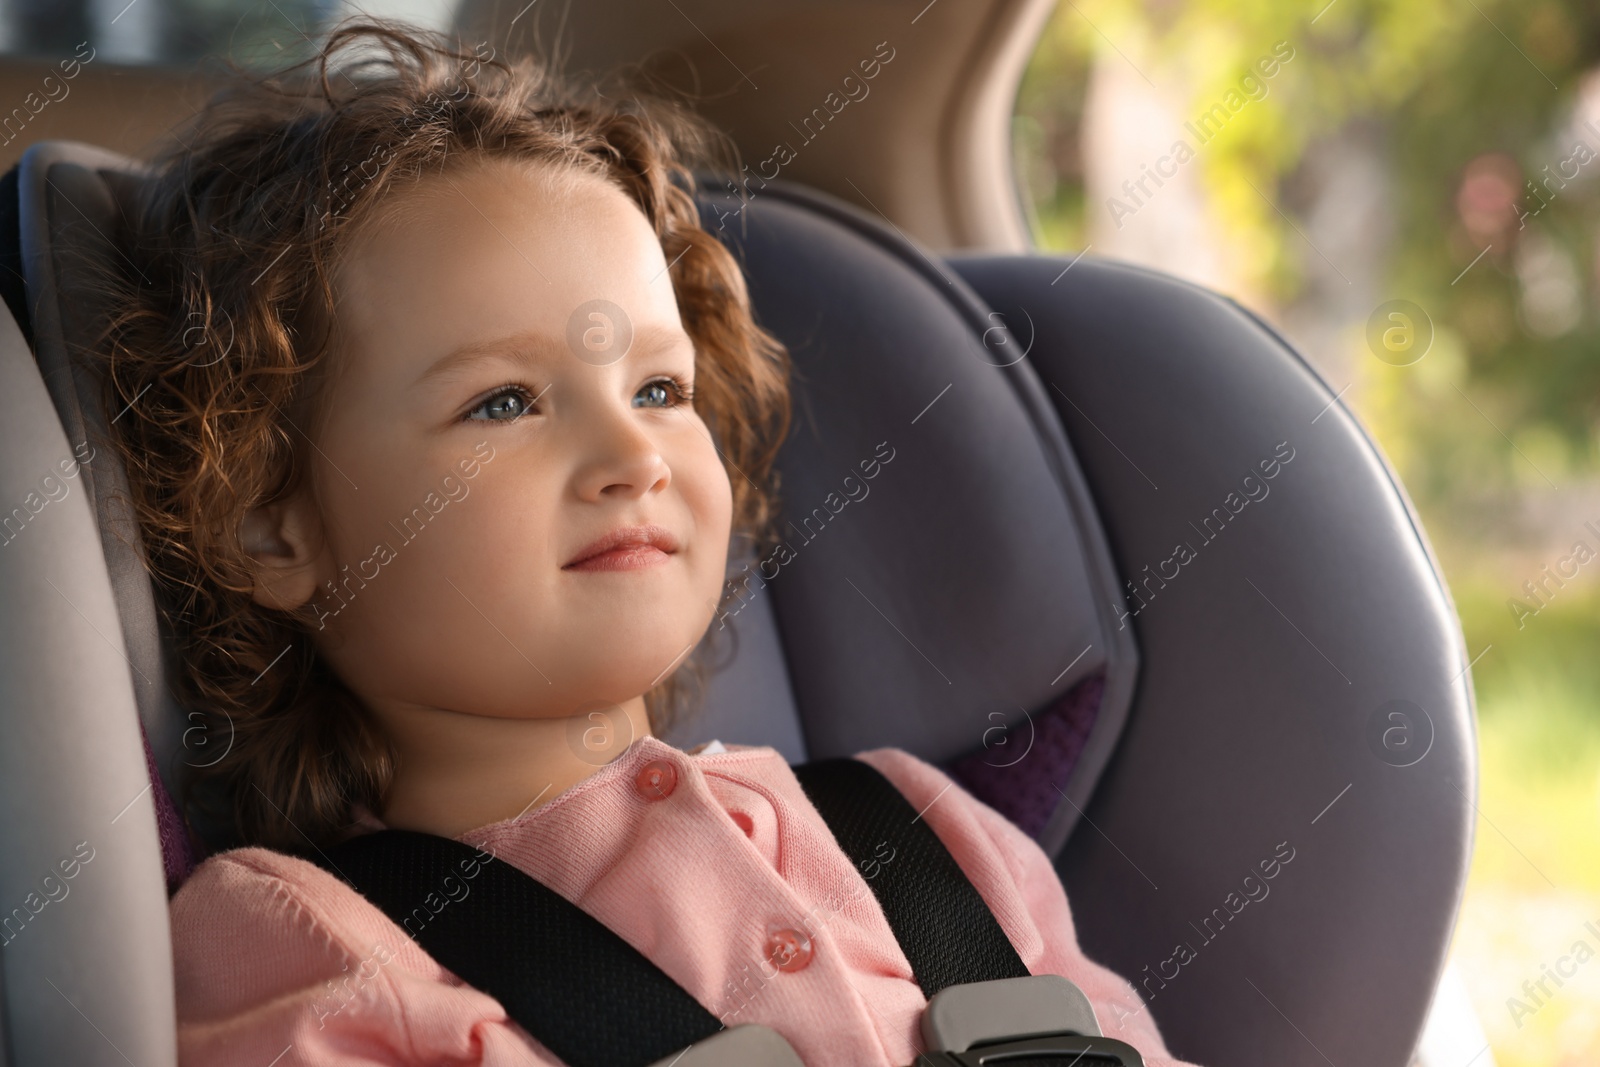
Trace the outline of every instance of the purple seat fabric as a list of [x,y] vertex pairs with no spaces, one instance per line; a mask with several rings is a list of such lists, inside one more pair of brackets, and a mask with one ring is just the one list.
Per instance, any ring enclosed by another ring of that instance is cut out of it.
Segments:
[[152,747],[141,722],[140,730],[155,806],[168,895],[173,895],[190,874],[203,854],[203,850],[190,833],[159,773]]
[[1097,717],[1104,691],[1103,673],[1085,678],[1041,712],[1029,716],[1023,725],[1008,728],[1005,736],[989,742],[984,749],[951,762],[944,769],[968,791],[1008,818],[1031,837],[1037,839],[1064,796],[1064,788],[1078,762]]

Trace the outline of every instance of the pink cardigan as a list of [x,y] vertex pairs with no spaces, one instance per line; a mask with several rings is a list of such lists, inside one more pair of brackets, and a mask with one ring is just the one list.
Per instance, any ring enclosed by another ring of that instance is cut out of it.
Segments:
[[[918,1024],[926,1001],[864,877],[835,841],[780,753],[769,747],[717,745],[692,755],[647,735],[565,793],[526,814],[469,831],[457,838],[509,862],[570,899],[634,945],[729,1026],[752,1021],[782,1032],[808,1067],[907,1067],[922,1050]],[[562,1065],[561,1061],[510,1019],[498,1001],[456,979],[378,909],[335,877],[309,861],[259,848],[241,848],[210,857],[171,900],[181,1067],[328,1065]],[[1103,1032],[1137,1046],[1151,1067],[1177,1067],[1132,986],[1079,951],[1065,893],[1045,854],[1022,831],[929,764],[899,749],[883,748],[858,755],[885,774],[920,812],[982,895],[1032,973],[1058,973],[1077,983],[1092,1001]]]

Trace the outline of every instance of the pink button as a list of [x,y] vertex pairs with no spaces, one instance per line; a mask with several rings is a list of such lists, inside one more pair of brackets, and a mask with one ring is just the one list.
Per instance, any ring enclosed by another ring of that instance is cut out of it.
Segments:
[[772,933],[767,941],[766,958],[782,971],[791,973],[802,970],[810,963],[813,953],[813,947],[810,938],[798,931],[791,928],[783,928]]
[[670,796],[677,784],[678,773],[674,764],[670,760],[659,759],[651,761],[640,768],[635,779],[635,787],[640,796],[648,800],[659,800]]
[[750,815],[741,811],[734,811],[729,813],[731,818],[742,830],[748,836],[753,835],[754,828],[752,819]]

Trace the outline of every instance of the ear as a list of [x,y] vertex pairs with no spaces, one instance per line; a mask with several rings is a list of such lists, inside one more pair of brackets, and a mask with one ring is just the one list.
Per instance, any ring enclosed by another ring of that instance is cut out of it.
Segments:
[[246,551],[257,564],[252,598],[261,605],[281,610],[291,610],[307,603],[317,590],[324,554],[323,534],[319,513],[310,493],[298,490],[292,495],[254,509],[246,515],[241,528],[241,538]]

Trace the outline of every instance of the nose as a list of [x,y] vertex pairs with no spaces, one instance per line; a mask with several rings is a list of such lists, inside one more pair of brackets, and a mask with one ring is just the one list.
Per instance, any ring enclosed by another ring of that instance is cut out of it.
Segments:
[[576,437],[581,453],[575,477],[575,489],[582,500],[597,501],[610,497],[635,498],[665,488],[670,483],[671,470],[656,440],[641,423],[639,412],[629,402],[612,400],[590,407],[582,416],[589,425]]

